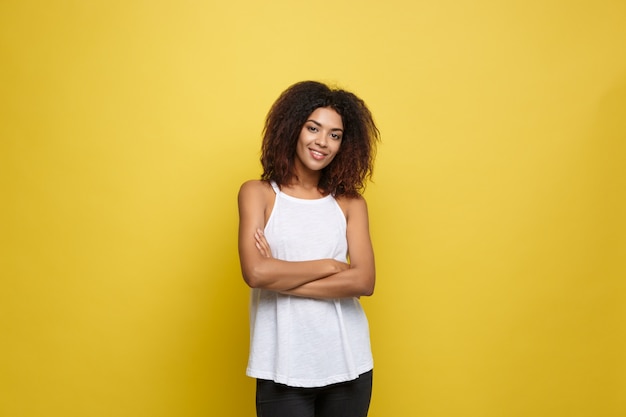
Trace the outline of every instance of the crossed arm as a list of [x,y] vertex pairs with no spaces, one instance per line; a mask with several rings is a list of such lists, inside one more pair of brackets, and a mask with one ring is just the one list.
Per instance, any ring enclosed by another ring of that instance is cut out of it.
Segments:
[[296,262],[279,260],[272,257],[269,245],[262,231],[275,194],[266,183],[259,181],[250,181],[243,184],[239,193],[239,253],[243,278],[251,288],[261,288],[297,296],[316,298],[337,298],[367,296],[373,293],[375,281],[375,270],[373,250],[369,233],[367,207],[364,198],[344,199],[339,202],[346,214],[347,224],[347,237],[350,260],[349,264],[332,259],[324,259]]

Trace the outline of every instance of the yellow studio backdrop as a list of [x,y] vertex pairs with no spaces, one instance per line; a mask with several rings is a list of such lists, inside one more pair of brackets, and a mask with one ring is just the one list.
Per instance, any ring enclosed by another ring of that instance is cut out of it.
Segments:
[[0,415],[9,417],[254,416],[254,382],[244,376],[248,348],[247,289],[240,276],[236,247],[236,194],[242,181],[260,176],[259,152],[262,121],[273,100],[291,83],[307,79],[327,81],[357,92],[371,107],[382,133],[374,181],[367,190],[378,271],[377,294],[363,301],[370,320],[376,366],[371,416],[486,417],[614,417],[626,415],[626,5],[622,0],[576,1],[324,1],[311,3],[288,1],[3,1],[0,5],[0,241]]

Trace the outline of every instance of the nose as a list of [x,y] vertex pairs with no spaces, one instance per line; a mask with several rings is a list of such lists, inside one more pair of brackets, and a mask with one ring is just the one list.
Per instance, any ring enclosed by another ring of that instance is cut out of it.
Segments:
[[325,134],[326,133],[320,132],[320,134],[316,137],[315,142],[315,144],[321,147],[326,147],[327,145],[327,138]]

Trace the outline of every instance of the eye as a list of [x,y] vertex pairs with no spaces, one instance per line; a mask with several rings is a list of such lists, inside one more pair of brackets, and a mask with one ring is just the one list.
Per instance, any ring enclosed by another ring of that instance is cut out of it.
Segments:
[[337,133],[331,133],[331,135],[330,135],[332,139],[338,140],[342,139],[342,138],[341,134]]
[[313,126],[309,125],[308,127],[307,125],[307,129],[311,132],[317,132],[318,130],[319,129],[315,126]]

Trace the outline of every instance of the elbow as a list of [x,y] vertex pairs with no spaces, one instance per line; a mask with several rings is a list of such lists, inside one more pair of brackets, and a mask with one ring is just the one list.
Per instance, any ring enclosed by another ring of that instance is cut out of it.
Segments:
[[363,296],[369,296],[373,295],[375,287],[375,282],[376,274],[374,268],[360,268],[355,266],[351,266],[351,268],[355,273],[354,277],[351,281],[351,292],[354,292],[354,296],[362,297]]
[[260,282],[259,277],[255,275],[256,274],[243,272],[243,278],[245,283],[251,288],[259,288],[260,286]]
[[257,267],[251,267],[249,268],[242,268],[242,272],[243,278],[246,284],[251,288],[263,288],[265,284],[264,274],[261,268]]
[[362,296],[372,296],[374,293],[374,289],[375,285],[372,283],[373,284],[364,287],[362,292]]
[[243,275],[244,281],[250,288],[258,288],[259,286],[258,281],[255,277],[248,275],[244,273]]
[[361,295],[364,296],[371,296],[374,294],[375,284],[375,274],[371,274],[368,278],[364,280],[363,285],[361,289]]

